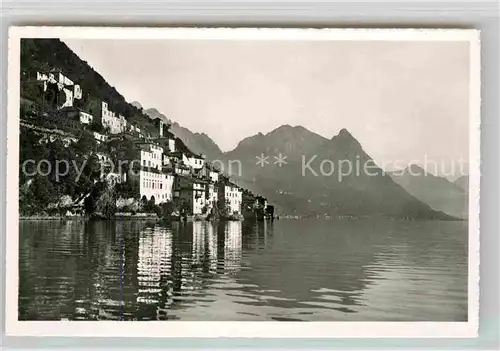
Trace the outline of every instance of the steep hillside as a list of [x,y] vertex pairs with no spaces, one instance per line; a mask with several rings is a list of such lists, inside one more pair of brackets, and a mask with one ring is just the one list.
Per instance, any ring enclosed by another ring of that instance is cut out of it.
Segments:
[[75,106],[92,114],[96,119],[100,119],[101,101],[107,101],[109,109],[125,116],[130,123],[136,123],[146,132],[155,130],[150,120],[141,110],[126,101],[124,97],[113,87],[108,84],[103,77],[77,55],[64,43],[58,39],[21,39],[21,97],[36,102],[40,99],[41,93],[38,85],[34,84],[36,80],[36,72],[40,71],[44,72],[58,70],[82,88],[82,99],[75,100]]

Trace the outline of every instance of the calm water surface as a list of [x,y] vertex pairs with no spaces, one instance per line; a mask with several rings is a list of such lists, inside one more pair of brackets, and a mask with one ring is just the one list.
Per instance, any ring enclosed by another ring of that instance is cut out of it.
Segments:
[[232,222],[216,224],[197,222],[166,225],[143,221],[92,222],[76,221],[20,221],[19,302],[19,318],[23,320],[58,320],[65,318],[72,320],[207,320],[412,321],[467,321],[467,222],[343,220],[320,221],[314,220],[280,220],[273,223]]

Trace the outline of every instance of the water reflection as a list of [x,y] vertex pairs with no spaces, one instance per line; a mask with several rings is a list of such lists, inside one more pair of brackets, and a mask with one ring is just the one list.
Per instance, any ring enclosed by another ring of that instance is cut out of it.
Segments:
[[20,222],[20,275],[19,318],[31,320],[58,320],[62,318],[86,320],[162,320],[171,319],[194,320],[467,320],[467,223],[418,222],[322,221],[234,222],[221,223],[197,222],[162,225],[155,222],[135,221],[76,221],[58,222],[42,221],[38,222]]
[[234,274],[239,271],[241,267],[242,253],[242,227],[241,222],[228,222],[224,227],[224,272],[229,275]]
[[212,276],[217,273],[218,261],[218,251],[217,232],[213,225],[207,224],[205,227],[207,249],[207,253],[206,257],[207,261],[207,266],[208,273]]

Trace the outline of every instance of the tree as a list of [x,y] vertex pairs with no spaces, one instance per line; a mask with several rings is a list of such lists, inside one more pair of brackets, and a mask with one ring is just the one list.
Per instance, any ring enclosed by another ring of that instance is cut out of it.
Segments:
[[208,205],[205,204],[202,209],[202,214],[206,214],[208,211]]
[[96,210],[107,218],[110,218],[114,216],[116,212],[116,193],[112,187],[107,187],[101,194],[96,204]]
[[136,192],[134,188],[130,183],[131,182],[125,182],[123,183],[118,183],[115,188],[116,190],[117,196],[124,198],[132,198],[137,197],[138,192]]
[[[112,201],[109,199],[115,195],[108,193],[102,201],[101,198],[106,191],[109,190],[105,182],[96,182],[91,188],[89,195],[85,198],[84,203],[84,208],[87,214],[91,215],[96,212],[100,212],[106,215],[112,207],[107,201]],[[116,198],[113,205],[116,207]]]
[[25,81],[21,81],[21,96],[25,99],[27,99],[34,102],[34,103],[41,104],[43,103],[43,91],[42,86],[43,88],[42,82]]
[[85,212],[89,215],[93,215],[91,214],[95,213],[96,207],[96,199],[95,199],[93,194],[91,193],[85,198],[84,202],[84,206]]
[[97,149],[97,143],[92,133],[88,131],[83,131],[83,132],[80,137],[80,138],[75,145],[75,151],[80,155],[88,155],[96,151]]
[[155,199],[153,195],[150,200],[147,200],[147,199],[144,195],[143,198],[144,208],[143,206],[144,211],[149,213],[154,212],[157,206],[155,204]]
[[101,133],[105,132],[104,131],[104,128],[100,120],[94,118],[92,121],[92,122],[89,127],[90,130],[94,132]]
[[102,105],[101,100],[95,97],[91,96],[87,94],[86,97],[84,105],[84,110],[88,111],[93,117],[93,121],[101,122],[101,117]]
[[136,159],[135,145],[129,138],[125,137],[120,140],[118,139],[112,140],[107,143],[108,151],[112,160],[116,166],[120,166],[120,161],[126,161],[121,166],[121,173],[128,173],[130,167],[130,163]]
[[48,177],[39,175],[35,179],[32,185],[33,191],[32,193],[35,206],[38,209],[42,209],[46,208],[49,203],[55,198],[54,195],[55,190],[53,185],[50,181]]
[[95,182],[100,180],[100,169],[101,167],[98,159],[96,155],[92,154],[89,158],[80,157],[75,159],[79,168],[84,167],[81,172],[80,177],[77,182],[75,176],[76,193],[82,194],[89,191],[93,186]]
[[217,204],[217,211],[220,216],[229,216],[230,214],[230,204],[228,199],[224,200],[226,201],[218,201]]
[[173,214],[177,209],[173,201],[168,201],[162,204],[161,205],[161,206],[163,213],[164,216],[169,216]]
[[184,216],[189,215],[193,213],[193,210],[191,205],[190,202],[185,199],[181,198],[179,202],[179,210],[180,214]]

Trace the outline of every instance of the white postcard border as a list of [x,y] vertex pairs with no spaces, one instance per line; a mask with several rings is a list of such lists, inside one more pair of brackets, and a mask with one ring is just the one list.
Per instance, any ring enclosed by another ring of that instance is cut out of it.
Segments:
[[[136,337],[197,338],[234,337],[251,338],[405,338],[412,337],[435,338],[469,338],[478,336],[479,284],[479,209],[480,169],[480,39],[478,30],[450,29],[283,29],[261,28],[142,28],[97,27],[11,27],[9,32],[8,53],[7,187],[6,246],[6,336]],[[140,39],[217,40],[331,40],[430,41],[468,41],[470,45],[470,92],[469,235],[468,322],[208,322],[164,321],[159,322],[87,321],[18,321],[18,234],[19,230],[18,193],[19,144],[20,38]]]

